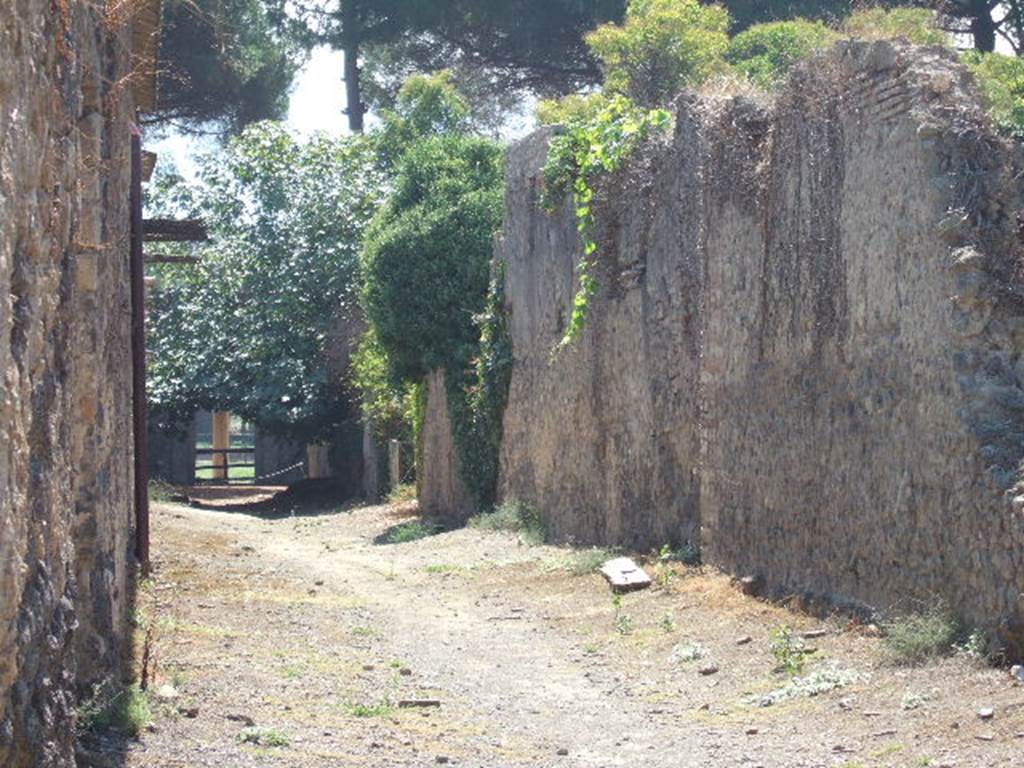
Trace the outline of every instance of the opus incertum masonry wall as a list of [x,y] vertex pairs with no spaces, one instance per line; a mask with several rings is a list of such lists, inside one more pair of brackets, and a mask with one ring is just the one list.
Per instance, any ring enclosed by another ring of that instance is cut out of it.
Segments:
[[106,680],[120,681],[128,631],[132,461],[129,268],[128,263],[131,92],[126,77],[130,69],[129,21],[115,17],[103,2],[21,0],[0,3],[0,376],[0,693],[0,764],[6,768],[44,768],[74,765],[73,709],[77,695]]
[[1024,303],[1018,211],[1022,209],[1019,150],[998,137],[985,118],[972,79],[949,52],[884,42],[847,42],[799,67],[776,98],[685,96],[678,101],[675,135],[638,151],[625,170],[602,182],[597,208],[600,289],[579,342],[551,358],[571,313],[580,247],[571,205],[550,214],[539,205],[549,133],[543,130],[512,147],[509,156],[506,222],[495,256],[503,262],[515,361],[503,436],[500,493],[535,505],[559,539],[643,547],[686,541],[700,545],[704,560],[739,575],[761,575],[768,587],[889,610],[940,594],[970,622],[995,630],[1024,651],[1024,488],[1018,468],[1024,453]]

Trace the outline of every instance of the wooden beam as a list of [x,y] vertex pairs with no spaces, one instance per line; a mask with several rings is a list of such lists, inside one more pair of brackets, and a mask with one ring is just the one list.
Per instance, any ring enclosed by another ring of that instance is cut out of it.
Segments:
[[204,242],[208,240],[208,233],[204,222],[200,220],[182,220],[155,218],[143,220],[144,238],[146,242]]
[[145,263],[156,264],[173,264],[177,263],[184,264],[194,264],[200,261],[199,257],[191,256],[178,256],[158,254],[145,254],[144,259]]
[[137,560],[143,573],[149,573],[150,563],[148,476],[148,412],[146,398],[145,301],[143,247],[143,228],[142,171],[141,136],[134,130],[131,139],[130,230],[130,264],[132,327],[132,368],[135,526],[136,543],[135,550]]

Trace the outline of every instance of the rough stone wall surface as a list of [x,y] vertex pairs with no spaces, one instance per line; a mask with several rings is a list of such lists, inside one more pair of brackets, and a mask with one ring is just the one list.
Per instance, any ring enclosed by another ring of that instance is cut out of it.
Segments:
[[[150,477],[175,485],[186,486],[195,483],[196,445],[196,424],[193,418],[186,427],[167,428],[150,415],[148,427],[148,448]],[[257,447],[257,473],[259,472],[259,451]],[[260,438],[257,434],[257,446]]]
[[740,574],[759,574],[772,586],[886,610],[941,594],[968,620],[1019,639],[1024,575],[1024,499],[1017,469],[1024,452],[1024,323],[1017,214],[1021,207],[1018,151],[995,136],[980,109],[971,79],[949,52],[851,41],[799,68],[773,103],[741,97],[681,98],[675,136],[639,152],[628,169],[603,183],[597,208],[601,288],[580,341],[554,358],[550,356],[570,313],[580,251],[570,208],[549,215],[537,203],[548,136],[533,135],[509,151],[507,217],[498,255],[504,262],[515,361],[502,450],[501,495],[535,503],[559,537],[643,546],[700,540],[705,560]]
[[471,495],[461,480],[458,457],[453,439],[451,422],[448,409],[444,374],[439,370],[428,375],[425,383],[426,393],[426,406],[421,433],[421,455],[425,457],[422,470],[417,472],[417,495],[421,509],[428,515],[454,522],[464,522],[475,510]]
[[[274,475],[267,483],[272,484],[287,484],[298,481],[307,476],[303,464],[306,460],[305,446],[278,436],[256,430],[254,461],[256,477]],[[283,474],[276,473],[297,464],[301,466]]]
[[699,352],[697,326],[701,262],[695,220],[684,215],[684,203],[696,166],[667,147],[653,147],[616,180],[613,199],[598,203],[602,255],[599,277],[604,289],[589,316],[586,334],[552,360],[552,350],[563,334],[571,312],[580,248],[574,215],[569,207],[548,215],[539,206],[548,135],[541,132],[510,150],[505,225],[496,253],[505,263],[514,364],[503,438],[501,496],[517,496],[541,509],[554,536],[586,543],[611,542],[639,547],[653,541],[698,541],[696,465],[700,451],[695,430]]
[[129,56],[122,43],[121,22],[100,3],[19,0],[0,4],[0,377],[0,695],[0,765],[12,768],[72,765],[72,709],[76,689],[119,673],[127,622],[131,457],[127,203],[130,94],[124,88]]

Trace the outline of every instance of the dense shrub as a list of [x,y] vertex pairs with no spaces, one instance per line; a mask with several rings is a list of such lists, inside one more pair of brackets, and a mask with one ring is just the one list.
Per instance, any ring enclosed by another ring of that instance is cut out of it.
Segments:
[[1018,139],[1024,139],[1024,59],[997,53],[985,53],[971,51],[964,54],[964,61],[972,71],[986,101],[989,113],[999,129]]
[[474,318],[485,309],[493,233],[499,228],[502,215],[502,153],[500,147],[490,140],[466,136],[440,136],[421,141],[410,149],[400,160],[393,194],[374,220],[367,237],[363,260],[364,280],[363,303],[380,343],[386,351],[394,380],[416,381],[435,369],[462,365],[473,355],[480,336]]
[[851,36],[866,39],[885,39],[904,38],[912,43],[920,45],[947,45],[951,42],[949,35],[938,27],[936,12],[923,8],[910,8],[904,7],[895,9],[873,8],[858,10],[849,16],[842,26],[842,31]]
[[451,419],[464,482],[482,507],[493,503],[501,422],[511,360],[505,324],[500,278],[489,284],[493,236],[503,216],[503,152],[496,142],[465,133],[461,98],[444,78],[416,78],[402,92],[409,97],[386,117],[384,160],[396,170],[391,193],[368,231],[362,262],[364,281],[362,301],[372,328],[357,356],[357,371],[368,407],[383,415],[400,411],[404,422],[419,423],[423,400],[411,388],[433,370],[444,370]]
[[796,63],[808,57],[815,51],[829,46],[839,35],[823,23],[797,19],[792,21],[777,22],[755,25],[733,38],[726,54],[726,59],[759,86],[769,88],[778,83]]
[[719,5],[704,5],[696,0],[630,0],[623,25],[606,24],[589,34],[586,39],[591,49],[601,62],[605,77],[605,90],[627,96],[640,106],[651,107],[665,104],[686,86],[698,85],[723,66],[723,57],[729,45],[728,31],[731,23],[729,12]]

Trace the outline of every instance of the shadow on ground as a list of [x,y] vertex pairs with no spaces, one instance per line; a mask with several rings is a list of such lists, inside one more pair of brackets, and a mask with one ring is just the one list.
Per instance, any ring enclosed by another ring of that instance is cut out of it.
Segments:
[[187,503],[193,507],[221,512],[243,514],[268,519],[278,519],[290,517],[312,517],[354,509],[365,502],[354,495],[344,485],[328,480],[304,480],[290,486],[194,486],[187,491]]
[[[455,527],[417,516],[398,523],[388,528],[373,539],[374,545],[389,545],[406,543],[426,538],[454,530]],[[417,505],[413,502],[398,508],[402,510],[407,510],[409,514],[417,514]]]

